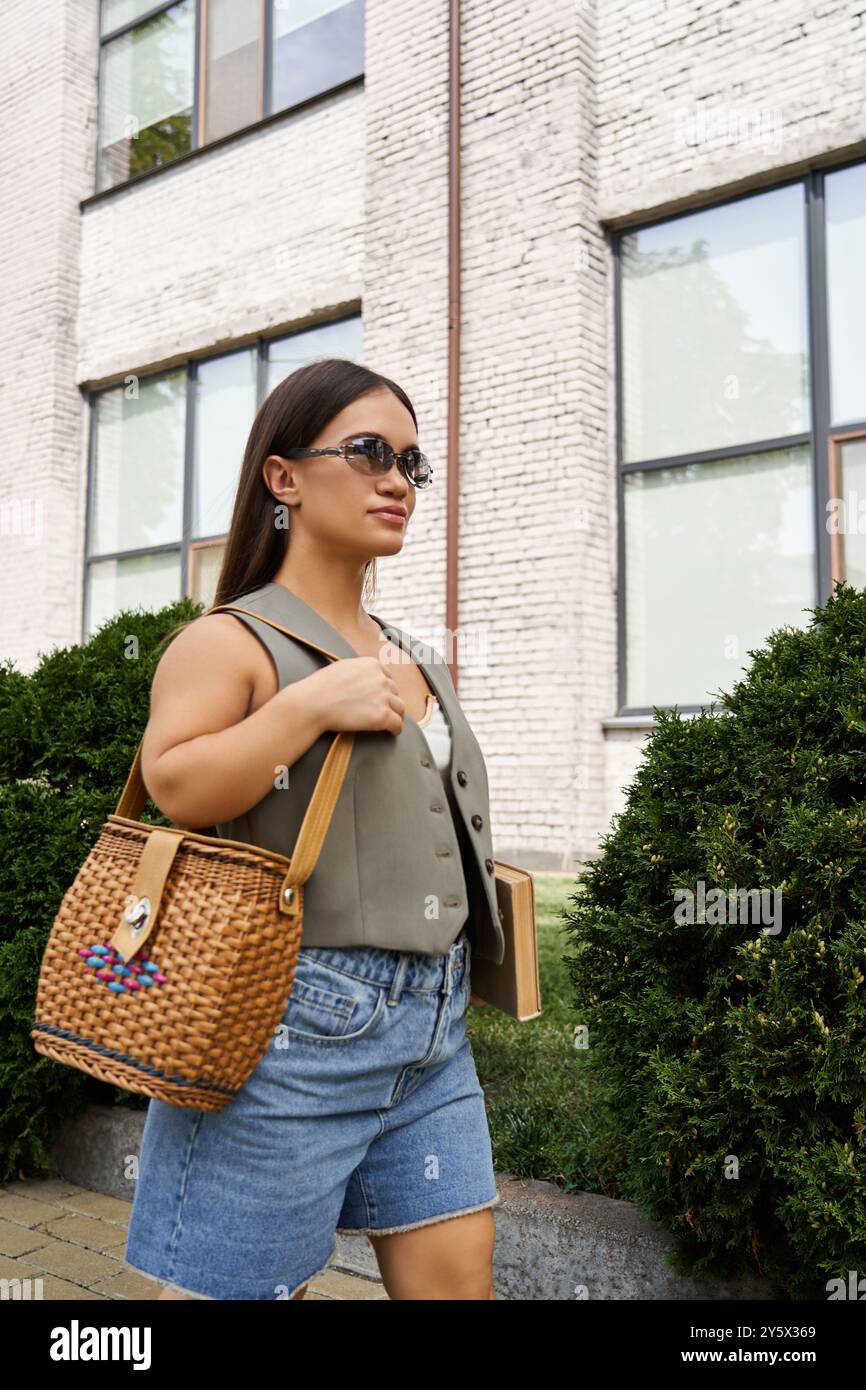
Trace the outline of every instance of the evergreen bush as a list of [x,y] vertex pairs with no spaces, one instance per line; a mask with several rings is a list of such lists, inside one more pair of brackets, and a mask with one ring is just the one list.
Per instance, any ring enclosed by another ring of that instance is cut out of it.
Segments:
[[[586,1060],[598,1107],[598,1132],[617,1134],[623,1194],[677,1234],[670,1260],[676,1271],[700,1276],[763,1273],[779,1297],[827,1299],[827,1280],[866,1272],[866,594],[842,584],[806,628],[775,631],[731,692],[694,718],[661,708],[620,814],[562,913],[574,953],[566,959],[589,1040]],[[765,892],[763,917],[753,896],[746,910],[744,890]],[[695,921],[688,921],[684,889],[693,895]],[[697,899],[703,881],[706,900],[703,914]]]
[[[116,1088],[35,1052],[30,1035],[40,966],[51,927],[62,900],[110,813],[114,812],[149,716],[151,684],[164,641],[176,626],[201,614],[202,606],[184,599],[156,613],[125,610],[99,629],[87,643],[52,649],[28,675],[20,672],[9,659],[0,664],[0,957],[0,1181],[7,1181],[21,1172],[50,1172],[49,1148],[61,1120],[82,1110],[91,1101],[124,1103],[142,1109],[148,1099]],[[171,825],[149,802],[141,818],[154,824]]]

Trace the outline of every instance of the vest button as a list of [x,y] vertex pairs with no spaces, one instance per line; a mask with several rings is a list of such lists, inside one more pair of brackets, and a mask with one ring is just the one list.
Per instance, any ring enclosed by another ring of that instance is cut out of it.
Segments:
[[457,771],[457,779],[460,785],[465,786],[468,780],[467,774],[463,769]]
[[442,812],[444,808],[442,805],[434,803],[435,804],[431,804],[430,808],[432,812]]
[[483,827],[483,819],[480,814],[477,813],[472,816],[471,821],[473,827],[479,830]]
[[488,873],[492,875],[494,872],[495,867],[494,862],[490,857],[485,860],[485,867]]
[[422,757],[420,761],[422,766],[427,767],[431,767],[431,760],[426,757]]

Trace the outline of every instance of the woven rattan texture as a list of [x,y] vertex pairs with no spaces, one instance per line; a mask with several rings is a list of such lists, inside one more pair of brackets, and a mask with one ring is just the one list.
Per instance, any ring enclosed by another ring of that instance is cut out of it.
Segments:
[[182,841],[164,889],[156,923],[142,950],[157,982],[133,992],[114,992],[80,953],[96,945],[108,946],[121,920],[149,829],[113,826],[109,820],[64,897],[47,944],[40,975],[32,1037],[35,1050],[116,1085],[179,1105],[219,1111],[246,1081],[272,1039],[291,990],[302,928],[279,912],[279,894],[286,870],[260,850]]

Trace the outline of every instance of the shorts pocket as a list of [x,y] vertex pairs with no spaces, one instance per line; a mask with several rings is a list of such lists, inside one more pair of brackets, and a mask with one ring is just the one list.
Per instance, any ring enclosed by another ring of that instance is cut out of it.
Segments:
[[283,1019],[287,1033],[309,1042],[335,1044],[357,1040],[371,1031],[382,1013],[386,996],[385,987],[356,978],[310,959],[299,963]]

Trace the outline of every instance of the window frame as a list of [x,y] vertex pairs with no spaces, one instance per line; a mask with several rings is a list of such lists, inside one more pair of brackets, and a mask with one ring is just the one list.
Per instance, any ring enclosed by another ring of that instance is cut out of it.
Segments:
[[261,127],[290,116],[324,99],[365,83],[366,51],[364,55],[364,71],[276,111],[270,110],[273,91],[271,53],[274,0],[255,0],[259,7],[260,26],[259,78],[257,88],[258,113],[255,120],[210,141],[202,140],[204,120],[204,95],[206,82],[207,0],[193,0],[195,11],[194,39],[193,102],[191,121],[192,143],[190,149],[166,162],[104,187],[98,187],[101,161],[101,117],[103,94],[103,53],[107,45],[179,4],[181,0],[159,0],[140,16],[99,37],[94,176],[94,192],[78,202],[80,209],[115,192],[177,167],[182,163],[244,136]]
[[191,597],[192,555],[193,548],[211,545],[226,540],[228,532],[192,536],[195,443],[195,410],[191,408],[199,367],[206,362],[254,350],[256,373],[256,412],[267,395],[269,353],[271,346],[296,336],[301,338],[310,328],[345,323],[362,317],[361,306],[324,323],[271,332],[234,344],[222,351],[199,354],[152,370],[133,373],[139,383],[164,377],[183,369],[186,383],[186,408],[182,475],[181,534],[179,540],[109,552],[89,554],[94,518],[98,399],[108,392],[121,389],[132,372],[128,370],[118,379],[88,391],[86,396],[89,409],[82,573],[80,643],[86,643],[90,616],[90,572],[92,567],[105,561],[130,559],[145,556],[180,552],[180,597]]
[[[754,455],[774,449],[809,444],[811,456],[814,506],[814,604],[826,604],[839,571],[839,554],[826,527],[827,506],[836,476],[837,439],[866,436],[866,420],[834,424],[830,416],[830,395],[825,196],[825,178],[840,170],[861,164],[866,175],[866,159],[862,155],[839,163],[810,167],[803,174],[781,178],[735,195],[721,195],[680,211],[624,223],[609,234],[614,266],[613,303],[614,330],[617,527],[617,718],[652,716],[653,706],[627,705],[627,648],[625,498],[625,479],[628,474]],[[806,339],[809,355],[810,430],[801,433],[641,461],[624,462],[622,237],[643,229],[751,198],[796,184],[804,187],[804,237],[806,268]],[[711,708],[710,702],[700,704],[656,705],[690,714]]]

